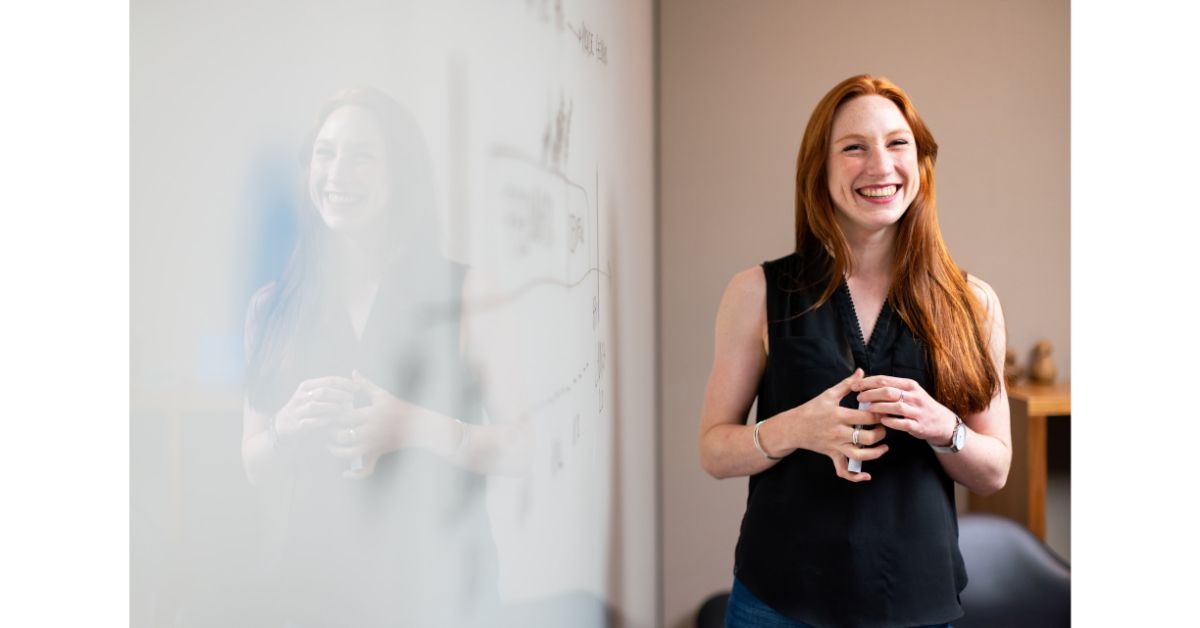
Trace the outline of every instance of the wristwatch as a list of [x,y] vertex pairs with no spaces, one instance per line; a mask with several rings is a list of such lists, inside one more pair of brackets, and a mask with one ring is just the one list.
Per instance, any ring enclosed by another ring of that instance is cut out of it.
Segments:
[[951,440],[949,446],[942,446],[934,445],[931,441],[929,444],[934,451],[940,453],[957,453],[963,449],[965,443],[966,429],[965,424],[959,416],[955,415],[956,425],[952,434]]

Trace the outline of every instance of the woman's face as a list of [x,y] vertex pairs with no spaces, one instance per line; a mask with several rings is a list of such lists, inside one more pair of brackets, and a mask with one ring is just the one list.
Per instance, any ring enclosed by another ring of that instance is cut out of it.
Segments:
[[920,186],[916,145],[912,131],[900,109],[888,99],[877,95],[856,97],[840,106],[833,119],[830,148],[827,162],[828,188],[837,212],[837,217],[844,231],[865,234],[879,231],[897,223],[917,195]]
[[313,204],[325,225],[334,232],[353,233],[371,227],[389,201],[391,194],[391,183],[387,174],[387,157],[383,131],[375,115],[368,110],[358,106],[343,106],[333,111],[326,119],[315,139],[310,160],[308,190]]

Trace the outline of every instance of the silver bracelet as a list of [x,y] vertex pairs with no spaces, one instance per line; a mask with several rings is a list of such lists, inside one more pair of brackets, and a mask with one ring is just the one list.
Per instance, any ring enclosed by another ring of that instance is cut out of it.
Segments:
[[753,432],[753,442],[755,447],[762,455],[768,459],[777,461],[784,459],[781,457],[774,457],[767,453],[761,445],[759,435],[759,430],[762,424],[766,422],[765,420],[756,423]]

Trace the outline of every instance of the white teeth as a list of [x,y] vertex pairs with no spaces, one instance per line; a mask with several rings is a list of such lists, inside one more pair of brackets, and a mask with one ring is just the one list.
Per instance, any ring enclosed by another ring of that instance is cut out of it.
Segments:
[[326,198],[331,202],[337,204],[343,204],[354,203],[360,200],[363,196],[359,195],[355,195],[336,193],[326,193]]
[[887,187],[879,188],[864,189],[859,192],[867,197],[887,197],[895,194],[898,186],[892,185]]

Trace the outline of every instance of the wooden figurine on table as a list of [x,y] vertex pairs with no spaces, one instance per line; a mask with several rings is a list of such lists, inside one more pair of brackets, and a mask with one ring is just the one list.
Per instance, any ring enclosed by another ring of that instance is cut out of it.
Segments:
[[1054,362],[1050,355],[1052,349],[1051,344],[1048,340],[1041,340],[1035,345],[1029,374],[1032,383],[1036,384],[1047,385],[1054,383],[1057,375],[1057,370]]
[[1024,375],[1024,369],[1017,361],[1017,352],[1011,347],[1007,347],[1004,371],[1006,386],[1010,388],[1018,383]]

